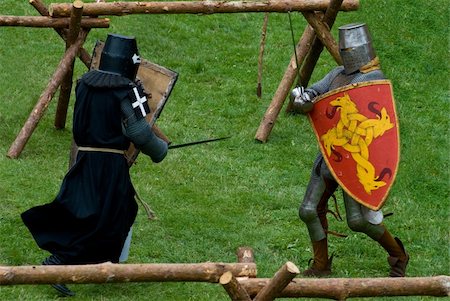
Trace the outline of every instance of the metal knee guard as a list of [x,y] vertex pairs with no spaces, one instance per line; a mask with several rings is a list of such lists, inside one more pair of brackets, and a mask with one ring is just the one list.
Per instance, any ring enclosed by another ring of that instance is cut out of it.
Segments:
[[350,196],[344,192],[343,194],[346,212],[347,219],[347,223],[349,227],[352,231],[365,233],[366,234],[373,239],[377,241],[384,233],[385,229],[381,224],[373,224],[368,221],[363,214],[361,210],[362,205],[358,203]]

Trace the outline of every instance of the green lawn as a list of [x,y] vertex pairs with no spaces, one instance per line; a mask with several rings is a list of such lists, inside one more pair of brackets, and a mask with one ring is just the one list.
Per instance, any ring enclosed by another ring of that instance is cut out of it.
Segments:
[[[142,57],[178,72],[178,82],[157,124],[176,143],[232,135],[229,140],[171,151],[163,163],[155,164],[141,155],[131,172],[136,189],[157,213],[158,221],[147,221],[144,211],[140,210],[135,225],[129,263],[165,263],[236,262],[235,250],[240,246],[250,246],[254,249],[259,278],[270,277],[287,261],[292,261],[303,271],[312,255],[306,228],[297,215],[318,147],[307,118],[280,114],[267,143],[262,144],[254,140],[255,133],[293,54],[288,15],[274,13],[269,16],[262,86],[262,99],[256,97],[258,56],[263,14],[242,14],[188,15],[140,15],[112,17],[110,29],[92,29],[84,46],[90,53],[97,39],[104,40],[108,32],[136,36]],[[332,32],[337,38],[337,26],[360,21],[368,23],[383,70],[392,81],[400,123],[401,159],[398,176],[383,211],[395,213],[385,221],[388,228],[403,241],[411,257],[407,275],[414,277],[450,275],[449,246],[449,63],[448,1],[362,0],[358,11],[339,14]],[[53,125],[57,99],[56,95],[18,160],[11,160],[5,155],[48,82],[64,52],[64,43],[52,29],[15,27],[0,27],[0,189],[0,265],[38,265],[47,254],[38,248],[20,218],[20,213],[33,206],[49,202],[55,197],[67,169],[71,139],[72,97],[65,130],[56,130]],[[97,285],[71,285],[78,295],[73,300],[229,300],[222,286],[206,283],[129,283]],[[367,237],[350,231],[344,222],[335,221],[330,215],[330,229],[349,235],[344,239],[330,236],[330,252],[334,252],[333,277],[386,277],[389,271],[385,252]],[[0,287],[0,300],[56,300],[56,293],[46,284]],[[0,15],[39,15],[26,0],[0,0]],[[315,69],[311,82],[322,78],[335,64],[330,55],[324,52]],[[301,14],[293,14],[294,31],[299,37],[306,25]],[[77,60],[75,77],[80,77],[87,69]],[[385,299],[416,300],[431,300],[435,298],[412,297]],[[337,197],[343,214],[342,196],[339,191]]]

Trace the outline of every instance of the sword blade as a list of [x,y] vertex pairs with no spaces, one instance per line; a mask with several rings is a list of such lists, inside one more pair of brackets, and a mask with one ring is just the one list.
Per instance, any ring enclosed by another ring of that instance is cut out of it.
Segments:
[[191,142],[181,144],[173,145],[169,145],[168,149],[173,149],[185,147],[195,145],[200,144],[217,141],[228,139],[232,136],[227,136],[229,137],[225,137],[215,138],[203,140]]

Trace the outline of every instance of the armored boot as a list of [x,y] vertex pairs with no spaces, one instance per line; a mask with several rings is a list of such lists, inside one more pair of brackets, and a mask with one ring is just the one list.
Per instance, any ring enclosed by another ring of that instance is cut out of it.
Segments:
[[381,246],[387,251],[389,255],[388,258],[388,262],[391,268],[389,275],[391,277],[405,277],[406,273],[406,268],[409,260],[409,256],[406,252],[402,242],[397,238],[395,238],[386,230],[382,236],[378,241]]
[[322,277],[327,276],[331,274],[331,270],[332,256],[328,259],[328,249],[327,238],[317,241],[312,242],[313,249],[314,255],[313,262],[312,266],[303,272],[303,276],[310,277]]
[[[69,289],[66,285],[62,284],[51,284],[51,286],[61,294],[61,296],[67,297],[70,296],[74,296],[75,294],[74,292]],[[64,263],[63,259],[60,257],[53,254],[43,260],[42,265],[63,265]]]

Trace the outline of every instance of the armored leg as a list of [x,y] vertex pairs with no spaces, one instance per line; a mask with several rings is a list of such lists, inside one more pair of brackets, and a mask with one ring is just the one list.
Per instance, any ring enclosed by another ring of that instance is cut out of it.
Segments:
[[406,268],[409,261],[409,254],[406,252],[402,242],[398,238],[394,238],[388,230],[386,229],[381,238],[377,241],[389,254],[388,258],[388,262],[391,268],[389,275],[391,277],[405,277],[406,273]]
[[343,195],[345,205],[346,213],[347,223],[350,229],[356,232],[360,232],[364,233],[376,241],[380,239],[386,229],[380,224],[373,224],[369,222],[363,214],[362,209],[362,205],[357,202],[350,196],[344,192]]
[[129,231],[120,255],[119,259],[119,263],[123,263],[127,261],[128,259],[132,236],[132,226]]
[[406,273],[406,267],[409,260],[409,256],[406,252],[402,243],[399,239],[393,237],[383,224],[371,224],[363,215],[361,209],[361,205],[344,192],[344,198],[347,217],[347,223],[352,230],[358,232],[362,232],[366,234],[381,245],[389,254],[388,261],[391,268],[389,275],[391,277],[404,277]]
[[326,231],[328,225],[326,217],[327,207],[327,202],[329,198],[334,192],[337,186],[335,182],[328,177],[324,177],[323,173],[328,171],[321,155],[319,155],[314,163],[310,181],[307,187],[305,196],[299,210],[299,218],[306,224],[313,248],[314,256],[312,266],[303,273],[304,276],[325,276],[331,274],[331,261],[328,257],[328,249]]

